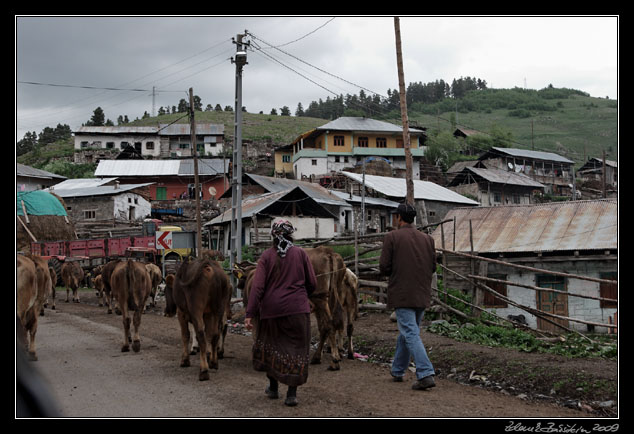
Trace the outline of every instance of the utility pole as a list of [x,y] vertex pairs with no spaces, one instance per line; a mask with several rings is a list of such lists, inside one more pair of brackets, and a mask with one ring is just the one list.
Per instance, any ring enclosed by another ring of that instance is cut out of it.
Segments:
[[155,99],[156,93],[155,86],[153,86],[152,91],[152,117],[155,117]]
[[413,166],[410,145],[410,137],[408,125],[409,124],[407,110],[405,84],[403,66],[400,29],[400,22],[398,17],[394,17],[395,35],[399,86],[401,113],[403,128],[403,138],[406,163],[406,187],[407,191],[406,198],[406,202],[414,206]]
[[200,257],[202,249],[202,233],[201,220],[200,197],[200,191],[197,154],[196,131],[194,108],[193,87],[189,89],[190,111],[190,134],[192,146],[194,169],[195,196],[197,232],[196,237],[196,256]]
[[[242,67],[248,63],[246,49],[250,43],[243,43],[243,39],[247,34],[246,29],[244,34],[238,34],[233,42],[236,44],[236,56],[230,60],[236,65],[235,86],[235,112],[234,139],[232,181],[232,215],[230,249],[230,266],[233,270],[234,265],[242,261],[242,190],[241,186],[242,178]],[[241,297],[240,291],[238,288],[236,296]]]

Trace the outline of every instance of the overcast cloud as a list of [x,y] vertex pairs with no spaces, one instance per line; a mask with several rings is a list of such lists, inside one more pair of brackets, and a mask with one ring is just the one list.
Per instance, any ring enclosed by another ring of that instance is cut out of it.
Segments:
[[[115,124],[118,115],[127,115],[132,120],[152,111],[151,87],[157,88],[155,107],[177,105],[191,86],[205,105],[234,106],[235,67],[229,59],[236,54],[231,38],[247,30],[258,39],[251,38],[252,48],[286,44],[279,48],[295,58],[274,49],[249,51],[243,77],[243,104],[252,114],[288,106],[293,114],[299,102],[306,108],[310,102],[340,94],[358,94],[361,87],[385,96],[388,89],[398,89],[393,17],[157,17],[53,17],[17,16],[15,21],[16,111],[16,140],[21,139],[26,131],[40,132],[44,127],[67,123],[75,130],[89,119],[98,105]],[[485,79],[490,87],[540,89],[550,85],[582,90],[595,97],[618,99],[618,17],[410,17],[400,18],[406,83],[445,80],[469,76]],[[138,92],[124,90],[118,91],[47,86],[19,83],[26,82],[142,90]],[[355,85],[324,74],[311,66],[316,66]],[[287,67],[281,65],[263,53],[269,54]]]

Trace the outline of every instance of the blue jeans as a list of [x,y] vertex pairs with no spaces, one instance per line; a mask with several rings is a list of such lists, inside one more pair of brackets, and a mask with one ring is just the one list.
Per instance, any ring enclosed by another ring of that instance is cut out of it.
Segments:
[[395,309],[399,331],[394,358],[391,369],[391,374],[396,377],[402,377],[409,366],[410,357],[413,357],[416,367],[416,376],[417,380],[435,374],[432,364],[428,357],[427,353],[420,337],[420,324],[424,314],[424,309],[404,308]]

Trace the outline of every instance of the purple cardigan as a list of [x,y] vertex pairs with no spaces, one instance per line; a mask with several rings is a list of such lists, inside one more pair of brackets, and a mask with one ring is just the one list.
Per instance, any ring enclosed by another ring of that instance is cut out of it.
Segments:
[[304,313],[311,313],[308,298],[316,288],[316,279],[314,271],[307,254],[303,249],[293,246],[289,250],[284,258],[279,257],[274,247],[267,249],[262,255],[259,260],[251,288],[245,317],[252,318],[259,314],[260,319],[265,319]]

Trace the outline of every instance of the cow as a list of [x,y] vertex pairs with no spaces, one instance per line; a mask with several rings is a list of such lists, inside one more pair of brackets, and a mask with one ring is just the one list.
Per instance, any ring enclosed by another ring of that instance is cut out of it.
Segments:
[[[347,351],[347,359],[354,359],[352,337],[354,329],[354,321],[356,321],[358,317],[358,278],[350,269],[346,268],[345,276],[343,282],[343,309],[345,316],[344,318],[347,325],[346,330],[348,340]],[[343,329],[337,329],[337,340],[340,350],[343,351]]]
[[218,369],[219,345],[221,334],[226,333],[226,314],[230,306],[231,286],[227,275],[216,261],[205,258],[198,258],[193,260],[182,263],[174,277],[167,276],[165,293],[166,297],[165,315],[171,317],[177,314],[181,331],[183,349],[180,366],[185,367],[190,366],[190,338],[189,323],[193,324],[195,334],[200,350],[200,362],[199,381],[209,380],[209,369]]
[[[51,287],[52,305],[51,309],[55,311],[55,304],[56,288],[57,278],[58,280],[57,274],[54,268],[49,264],[47,264],[49,275],[50,273],[51,283]],[[48,295],[44,303],[43,307],[48,307]]]
[[[331,363],[327,369],[332,370],[340,370],[339,363],[341,359],[336,342],[336,331],[344,329],[343,308],[344,290],[343,285],[346,268],[342,257],[329,247],[322,246],[315,248],[305,248],[314,270],[317,281],[317,287],[309,298],[311,309],[315,315],[320,335],[319,344],[311,360],[311,364],[321,364],[321,357],[325,343],[328,342],[331,348]],[[245,304],[248,300],[250,289],[255,272],[257,266],[250,264],[240,264],[234,272],[239,279],[238,288],[243,289]],[[254,328],[254,337],[256,332]]]
[[158,285],[163,281],[163,277],[161,269],[156,265],[152,263],[146,263],[145,266],[147,270],[151,280],[151,289],[149,306],[154,308],[156,296],[158,292]]
[[122,262],[120,259],[116,259],[109,262],[104,265],[100,265],[93,270],[93,274],[96,276],[101,276],[101,283],[102,289],[100,293],[98,291],[98,296],[101,296],[103,301],[107,307],[107,313],[112,315],[112,307],[113,303],[111,287],[110,280],[113,272],[116,266]]
[[[132,341],[132,348],[134,352],[140,352],[140,340],[139,331],[142,313],[147,299],[151,290],[151,283],[150,278],[144,265],[129,258],[128,260],[119,262],[115,267],[110,277],[110,285],[113,298],[117,299],[122,316],[124,332],[124,341],[121,352],[129,352],[129,342]],[[134,335],[133,339],[130,338],[130,326],[129,309],[134,311],[133,317]]]
[[70,290],[72,290],[73,296],[73,302],[79,303],[80,301],[78,291],[80,285],[84,278],[84,272],[79,263],[77,262],[69,262],[64,263],[61,269],[62,279],[66,288],[67,293],[67,297],[66,302],[69,302],[69,296]]
[[51,278],[46,261],[39,257],[30,255],[26,256],[18,255],[17,260],[17,316],[29,339],[27,351],[29,360],[36,361],[37,357],[35,347],[35,337],[37,330],[38,317],[47,298],[52,289],[52,283]]

